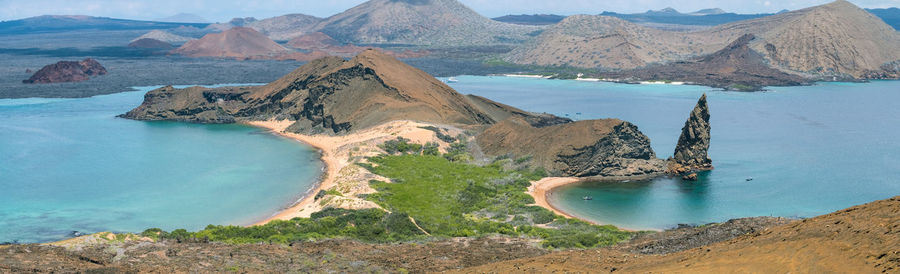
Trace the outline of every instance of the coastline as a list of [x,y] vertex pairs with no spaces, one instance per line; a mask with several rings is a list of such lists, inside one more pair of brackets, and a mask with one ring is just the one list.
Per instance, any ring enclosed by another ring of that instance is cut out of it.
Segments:
[[[446,142],[442,142],[433,131],[425,128],[427,126],[435,126],[443,128],[452,134],[458,134],[463,131],[456,128],[404,120],[390,122],[349,134],[333,136],[323,134],[317,135],[308,135],[286,132],[284,130],[294,122],[289,120],[271,121],[244,121],[243,124],[265,129],[277,135],[304,143],[319,150],[320,158],[324,165],[324,171],[317,182],[299,200],[285,208],[280,209],[274,214],[246,226],[263,225],[275,220],[288,220],[298,217],[308,218],[311,214],[328,207],[335,207],[349,209],[382,208],[375,203],[361,198],[356,195],[373,193],[376,191],[369,186],[369,181],[374,179],[383,181],[390,180],[373,174],[354,164],[363,160],[367,157],[376,156],[383,153],[377,145],[385,141],[401,137],[420,143],[434,142],[440,144],[439,149],[445,151],[450,146]],[[342,195],[326,195],[319,199],[315,199],[318,193],[325,190],[335,190]]]
[[542,207],[551,211],[558,215],[587,222],[596,225],[615,225],[619,230],[630,231],[664,231],[661,229],[633,229],[609,223],[602,223],[575,216],[556,207],[551,204],[548,198],[556,188],[571,184],[593,181],[607,181],[626,182],[632,180],[642,180],[651,179],[663,175],[663,173],[651,174],[635,176],[613,177],[545,177],[540,180],[531,182],[531,184],[528,188],[526,193],[533,197],[535,201],[534,205]]
[[283,137],[298,141],[310,146],[318,150],[320,158],[324,166],[324,170],[317,181],[309,191],[295,203],[288,207],[280,210],[276,214],[247,226],[255,226],[262,225],[275,220],[288,220],[298,217],[304,217],[303,210],[312,204],[317,193],[333,186],[335,178],[339,169],[339,161],[333,154],[335,147],[321,138],[317,138],[313,136],[289,133],[283,131],[292,123],[286,120],[284,121],[257,121],[247,122],[244,124],[266,129],[273,133]]

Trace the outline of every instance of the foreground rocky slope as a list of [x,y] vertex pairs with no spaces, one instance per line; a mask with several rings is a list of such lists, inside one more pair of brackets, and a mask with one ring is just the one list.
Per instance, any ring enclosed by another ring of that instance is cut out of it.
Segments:
[[77,82],[89,80],[91,76],[104,75],[108,71],[98,62],[90,57],[81,61],[61,61],[54,64],[48,65],[35,72],[30,78],[22,81],[23,83],[30,84],[63,83],[61,82]]
[[508,54],[504,59],[513,63],[552,66],[571,66],[587,68],[620,69],[630,69],[656,63],[665,63],[685,60],[717,51],[744,35],[751,34],[758,38],[749,43],[749,48],[764,56],[767,64],[775,68],[820,77],[824,76],[844,78],[891,77],[896,74],[876,74],[890,68],[883,68],[884,64],[900,60],[900,34],[877,17],[844,0],[839,0],[828,4],[719,26],[706,30],[694,32],[669,32],[642,26],[616,18],[603,16],[571,16],[550,28],[533,41],[519,47]]
[[368,50],[349,60],[333,57],[318,59],[267,85],[256,87],[231,87],[212,89],[194,87],[182,90],[166,87],[148,92],[142,105],[127,113],[123,117],[142,120],[170,120],[209,123],[226,123],[273,120],[293,120],[287,130],[294,133],[340,135],[380,125],[391,121],[406,120],[458,127],[471,130],[477,137],[477,142],[488,156],[513,155],[517,157],[534,157],[538,165],[555,174],[574,176],[617,176],[654,174],[663,170],[664,164],[656,158],[648,139],[632,124],[616,119],[581,121],[577,122],[547,114],[534,114],[475,96],[464,97],[440,81],[423,72],[375,50]]
[[900,196],[838,211],[833,213],[758,231],[729,240],[662,256],[649,256],[606,249],[562,252],[536,257],[492,264],[460,271],[470,273],[497,272],[550,272],[555,271],[586,272],[665,273],[681,272],[692,273],[753,272],[774,273],[778,272],[821,273],[893,273],[900,269],[900,226]]
[[619,245],[600,249],[547,252],[524,239],[498,237],[474,239],[462,238],[426,242],[422,244],[367,244],[344,240],[328,240],[276,245],[265,244],[233,245],[214,243],[166,241],[156,242],[146,239],[88,236],[52,245],[14,245],[0,246],[0,271],[11,272],[142,271],[174,272],[241,271],[257,272],[320,271],[369,271],[400,272],[453,271],[466,273],[579,272],[669,273],[673,272],[710,273],[735,272],[789,272],[812,273],[835,272],[893,273],[900,268],[900,252],[896,248],[900,243],[900,197],[895,197],[804,220],[763,217],[739,219],[696,227],[684,227],[658,233],[645,234]]

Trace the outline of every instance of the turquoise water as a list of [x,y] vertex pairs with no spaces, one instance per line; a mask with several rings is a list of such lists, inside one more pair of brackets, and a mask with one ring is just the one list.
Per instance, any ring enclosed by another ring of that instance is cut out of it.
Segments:
[[314,184],[320,173],[322,165],[313,149],[294,141],[278,137],[252,127],[236,125],[204,125],[168,122],[145,122],[128,120],[114,117],[140,104],[148,87],[138,91],[80,99],[0,99],[0,228],[0,242],[45,242],[66,238],[74,231],[86,233],[103,231],[138,232],[150,227],[200,229],[209,224],[248,224],[267,217],[295,201]]
[[[460,81],[449,85],[463,93],[472,93],[532,111],[547,112],[576,119],[616,117],[633,122],[650,138],[658,157],[666,158],[672,155],[680,130],[700,95],[707,92],[710,107],[712,134],[710,153],[716,170],[702,173],[698,182],[683,182],[679,179],[663,178],[642,182],[614,183],[589,183],[565,186],[552,193],[550,201],[554,206],[579,217],[632,229],[660,229],[682,224],[700,224],[750,216],[810,217],[855,205],[900,195],[900,81],[878,81],[870,83],[824,83],[813,86],[771,88],[771,92],[753,93],[727,92],[697,86],[639,85],[498,77],[456,77]],[[594,200],[584,201],[582,196],[593,196]]]

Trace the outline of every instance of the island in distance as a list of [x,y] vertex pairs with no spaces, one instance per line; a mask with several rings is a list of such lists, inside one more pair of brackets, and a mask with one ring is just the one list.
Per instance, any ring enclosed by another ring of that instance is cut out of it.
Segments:
[[89,80],[91,76],[105,75],[107,71],[100,63],[93,59],[88,58],[81,61],[61,61],[54,64],[48,65],[35,72],[30,78],[21,82],[28,84],[45,84],[50,83],[77,82]]

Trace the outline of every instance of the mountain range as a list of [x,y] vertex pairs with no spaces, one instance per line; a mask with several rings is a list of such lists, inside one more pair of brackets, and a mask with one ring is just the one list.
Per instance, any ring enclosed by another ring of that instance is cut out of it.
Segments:
[[559,23],[550,27],[535,39],[515,49],[505,56],[505,60],[515,63],[549,66],[567,66],[608,69],[629,69],[651,65],[684,60],[716,52],[744,34],[754,34],[757,38],[749,45],[752,50],[764,54],[766,60],[771,66],[788,71],[810,75],[860,78],[874,71],[881,71],[883,65],[900,60],[900,34],[877,17],[846,1],[840,0],[828,4],[775,15],[721,25],[698,32],[671,32],[643,26],[616,17],[581,15],[568,17]]

